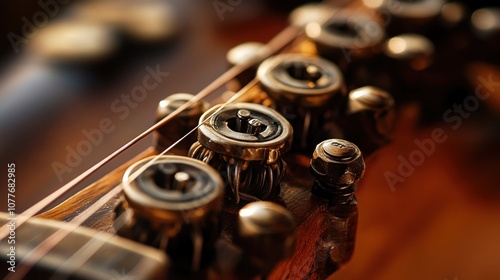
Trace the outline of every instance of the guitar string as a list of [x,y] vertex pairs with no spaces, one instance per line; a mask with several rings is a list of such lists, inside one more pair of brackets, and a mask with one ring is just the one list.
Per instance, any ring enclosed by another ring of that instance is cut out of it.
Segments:
[[[62,263],[49,280],[63,280],[68,278],[70,276],[64,276],[64,271],[75,271],[86,263],[90,258],[93,255],[109,240],[115,235],[100,231],[96,233],[97,234],[82,246]],[[125,224],[127,216],[127,212],[123,212],[122,214],[114,219],[114,225],[120,228]]]
[[[203,89],[189,101],[175,110],[170,114],[134,138],[112,153],[90,168],[57,190],[20,214],[17,215],[16,226],[19,227],[27,220],[32,217],[58,198],[106,164],[154,131],[165,124],[195,103],[211,94],[242,72],[255,64],[262,58],[268,57],[286,45],[282,42],[289,42],[298,34],[299,28],[295,26],[288,26],[271,40],[263,51],[262,56],[251,59],[242,64],[236,65],[232,67]],[[0,230],[0,240],[6,238],[9,233],[8,224],[4,224]]]
[[[122,183],[119,184],[91,205],[76,217],[43,241],[28,253],[21,262],[17,271],[9,275],[6,280],[22,279],[38,261],[63,239],[89,218],[103,206],[111,200],[114,196],[119,194],[122,190]],[[166,153],[195,130],[205,122],[199,124],[161,153],[146,163],[140,168],[129,176],[130,179],[127,183],[134,179],[139,175],[159,158]],[[257,84],[257,79],[254,80],[229,99],[217,110],[208,117],[205,121],[208,121],[211,117],[219,112],[225,105],[229,104],[244,94],[250,86]]]
[[[239,66],[235,66],[222,75],[189,101],[169,115],[118,150],[114,152],[114,154],[125,148],[129,143],[133,142],[144,134],[149,132],[149,130],[155,130],[158,126],[162,125],[186,108],[211,93],[247,68],[254,64],[259,60],[267,57],[280,50],[296,38],[300,29],[294,26],[289,26],[272,39],[267,45],[268,48],[261,57],[249,61]],[[25,271],[22,273],[17,273],[13,279],[19,279],[29,271],[31,267],[47,253],[52,248],[73,230],[80,225],[93,214],[101,208],[104,204],[121,191],[121,183],[113,189],[70,222],[66,224],[66,226],[55,233],[28,254],[29,257],[24,260],[23,269],[17,272]],[[201,124],[200,123],[197,127],[189,132],[177,141],[130,176],[130,181],[135,178],[145,169],[155,161],[162,155],[166,153],[191,133],[195,131]],[[254,85],[257,83],[256,79],[240,90],[240,94],[236,94],[222,105],[214,114],[223,109],[223,107],[241,96],[246,92],[246,88]],[[79,179],[82,180],[86,177],[79,176],[72,181]],[[90,170],[99,168],[101,166],[93,166]],[[24,223],[31,215],[21,222]],[[92,174],[88,170],[86,173]],[[102,164],[102,160],[101,162],[96,165]],[[218,86],[219,83],[223,84]],[[215,89],[210,88],[215,87]]]

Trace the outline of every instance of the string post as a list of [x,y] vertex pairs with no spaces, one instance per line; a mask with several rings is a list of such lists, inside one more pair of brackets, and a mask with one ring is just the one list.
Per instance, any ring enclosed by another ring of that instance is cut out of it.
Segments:
[[232,103],[219,110],[219,106],[214,107],[206,112],[201,118],[198,130],[198,141],[193,144],[189,152],[189,156],[203,161],[216,168],[226,179],[226,184],[233,194],[231,198],[238,204],[241,198],[248,201],[264,199],[277,192],[279,183],[285,174],[286,164],[281,156],[291,148],[293,135],[290,123],[281,115],[272,109],[261,105],[249,103]]

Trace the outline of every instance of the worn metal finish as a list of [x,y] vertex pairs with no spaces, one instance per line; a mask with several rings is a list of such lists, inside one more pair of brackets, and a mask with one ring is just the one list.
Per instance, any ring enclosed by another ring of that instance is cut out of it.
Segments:
[[292,214],[285,208],[275,203],[259,201],[248,204],[240,210],[238,216],[237,231],[235,237],[235,243],[242,248],[245,257],[254,266],[259,270],[260,274],[267,275],[274,267],[278,262],[290,256],[294,249],[296,223]]
[[321,12],[317,21],[309,23],[305,28],[306,35],[316,44],[319,54],[326,57],[330,58],[344,66],[344,63],[340,63],[339,60],[345,60],[348,64],[352,58],[360,58],[370,56],[380,51],[385,35],[384,29],[379,21],[364,11],[347,9],[331,10],[329,19],[320,21],[324,12]]
[[206,162],[224,174],[237,202],[240,200],[240,196],[246,200],[264,199],[272,193],[285,173],[286,164],[280,157],[290,149],[292,142],[292,127],[285,118],[272,109],[260,105],[247,103],[235,103],[227,106],[212,116],[211,115],[218,110],[220,106],[215,106],[204,114],[200,119],[201,125],[198,130],[198,142],[194,143],[189,152],[189,156]]
[[276,109],[291,122],[295,133],[294,145],[300,149],[311,148],[318,142],[329,137],[324,135],[325,124],[332,121],[339,113],[345,98],[344,91],[344,81],[343,76],[339,69],[334,63],[319,57],[300,54],[283,54],[266,59],[260,66],[257,74],[263,89],[274,101]]
[[318,195],[339,204],[348,204],[354,200],[354,192],[356,188],[355,183],[364,175],[365,165],[361,152],[358,147],[349,141],[338,139],[330,139],[322,142],[317,145],[312,157],[310,169],[314,179],[313,192]]
[[[201,116],[209,107],[208,103],[202,100],[193,103],[190,107],[183,111],[169,122],[155,131],[155,145],[158,150],[163,150],[167,148],[182,137],[186,135],[189,131],[196,127]],[[177,93],[169,96],[159,102],[157,110],[157,121],[161,120],[192,99],[194,95],[186,93]],[[183,143],[186,147],[196,140],[196,134],[192,132]]]
[[382,146],[390,142],[396,119],[395,105],[393,97],[387,92],[379,88],[367,86],[350,91],[348,98],[348,102],[346,111],[344,116],[345,120],[342,124],[345,139],[356,143],[365,156],[369,155]]
[[390,38],[385,44],[384,49],[384,53],[389,57],[400,63],[403,63],[414,70],[423,70],[431,65],[434,54],[434,44],[426,37],[416,34],[406,33],[408,34],[403,34]]
[[326,60],[319,57],[300,54],[283,54],[266,59],[260,66],[257,74],[261,85],[265,90],[275,101],[278,107],[282,107],[291,103],[305,108],[318,107],[323,107],[326,103],[337,95],[341,93],[343,86],[343,76],[338,67],[334,64]]
[[209,166],[199,161],[190,158],[178,156],[163,156],[149,166],[134,179],[132,175],[151,160],[151,157],[140,161],[131,166],[125,173],[123,179],[123,189],[125,202],[117,208],[117,214],[126,211],[133,211],[132,216],[126,226],[116,230],[122,235],[144,243],[164,249],[179,269],[199,270],[203,256],[209,254],[218,235],[220,225],[218,216],[221,210],[224,190],[222,180],[217,172]]

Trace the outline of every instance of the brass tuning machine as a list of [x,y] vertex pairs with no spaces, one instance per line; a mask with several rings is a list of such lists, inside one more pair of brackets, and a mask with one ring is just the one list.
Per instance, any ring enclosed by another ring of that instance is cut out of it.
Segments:
[[294,145],[300,149],[310,148],[323,139],[329,138],[323,130],[325,124],[336,118],[342,109],[342,105],[345,99],[345,89],[343,76],[339,68],[333,63],[320,57],[301,54],[282,54],[267,59],[259,66],[257,74],[262,88],[270,97],[274,101],[276,109],[291,122],[294,130]]
[[277,191],[278,184],[285,174],[286,164],[281,156],[290,149],[292,142],[292,127],[286,119],[274,110],[261,105],[248,103],[234,103],[221,108],[221,105],[215,106],[207,111],[200,119],[201,125],[198,129],[198,141],[191,146],[189,156],[205,162],[217,169],[226,179],[226,183],[230,188],[237,204],[242,199],[249,201],[260,199],[265,199]]
[[[177,269],[187,271],[197,271],[205,260],[208,260],[213,252],[214,244],[220,232],[220,223],[219,218],[222,207],[224,189],[221,177],[213,168],[199,161],[187,157],[175,156],[161,156],[152,163],[153,157],[147,158],[137,162],[126,170],[123,179],[123,185],[124,201],[114,210],[118,217],[126,211],[133,212],[123,226],[115,226],[119,235],[165,250]],[[141,171],[138,177],[134,174]]]
[[[200,100],[195,102],[189,107],[173,118],[166,124],[158,128],[154,133],[156,149],[160,151],[166,149],[182,137],[183,137],[196,127],[201,116],[209,107],[208,103],[202,100]],[[171,114],[180,107],[184,105],[194,98],[194,95],[186,93],[175,93],[160,101],[157,110],[157,121],[159,121]],[[185,140],[181,141],[180,145],[187,150],[190,144],[196,141],[196,135],[193,133],[188,135]]]

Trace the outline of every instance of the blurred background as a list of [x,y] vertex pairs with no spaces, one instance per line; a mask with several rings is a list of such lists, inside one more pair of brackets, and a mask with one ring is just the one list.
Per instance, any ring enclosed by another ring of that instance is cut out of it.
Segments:
[[[75,177],[152,125],[155,120],[158,102],[172,93],[183,92],[195,94],[229,68],[225,56],[230,48],[247,41],[267,42],[288,24],[288,14],[295,7],[309,1],[255,1],[109,0],[105,1],[57,0],[38,1],[10,0],[0,2],[0,158],[3,164],[16,163],[16,211],[21,212]],[[396,35],[400,32],[416,32],[428,37],[434,44],[433,65],[411,77],[420,77],[405,87],[414,90],[410,99],[400,92],[393,93],[399,102],[397,126],[393,141],[368,159],[366,175],[359,186],[358,195],[360,216],[356,250],[350,263],[334,275],[331,279],[500,279],[500,185],[499,181],[500,163],[500,54],[500,14],[497,1],[471,1],[457,1],[436,16],[452,25],[433,23],[419,30],[404,30],[405,25],[387,25],[389,34]],[[150,146],[153,138],[148,137],[101,169],[56,203],[101,177]],[[411,168],[401,173],[402,162],[409,161],[413,152],[422,148],[415,143],[432,139],[435,129],[443,130],[447,141],[435,143],[435,149]],[[465,103],[478,89],[490,95],[476,105]],[[352,1],[374,7],[382,1]],[[334,5],[349,5],[349,0],[330,1]],[[0,197],[7,197],[6,187],[0,187]]]

